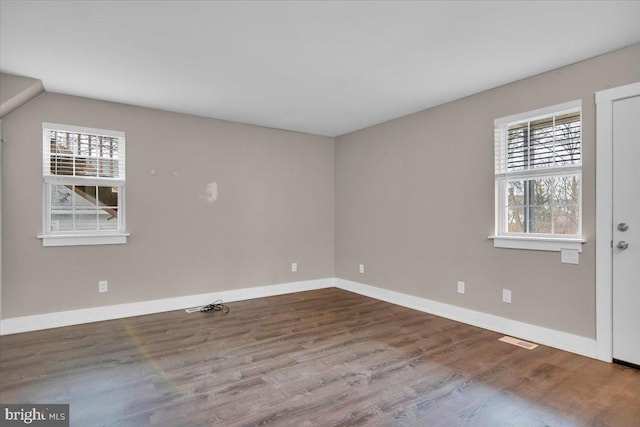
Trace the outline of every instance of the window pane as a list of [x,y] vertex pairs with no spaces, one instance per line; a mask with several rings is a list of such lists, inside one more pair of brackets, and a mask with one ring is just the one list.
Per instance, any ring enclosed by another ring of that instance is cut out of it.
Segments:
[[507,131],[507,157],[508,155],[507,164],[509,171],[522,170],[528,168],[528,124],[518,125],[510,127]]
[[50,160],[51,170],[51,174],[56,175],[73,175],[74,167],[74,159],[70,156],[59,154],[52,154]]
[[91,207],[96,206],[96,186],[75,186],[75,207]]
[[556,117],[555,140],[556,138],[555,161],[558,166],[581,164],[581,136],[580,113],[576,112]]
[[92,231],[97,230],[97,209],[82,209],[77,209],[75,212],[75,229],[85,231],[90,230]]
[[549,205],[551,202],[554,185],[555,178],[543,178],[535,180],[529,181],[527,183],[531,192],[529,203],[532,205]]
[[557,177],[555,179],[553,193],[553,202],[555,205],[578,204],[579,199],[580,179],[578,175]]
[[78,154],[82,156],[86,156],[89,155],[90,143],[90,135],[86,134],[79,134],[80,140],[79,138],[78,149]]
[[50,227],[49,231],[53,232],[66,231],[73,231],[73,211],[70,209],[52,209],[51,214]]
[[525,185],[526,181],[507,181],[507,202],[508,206],[521,206],[525,204],[525,200],[524,196],[525,192]]
[[119,227],[118,211],[119,205],[119,186],[103,186],[65,185],[51,184],[50,189],[50,199],[51,217],[49,221],[49,232],[82,231],[116,231]]
[[529,233],[552,233],[551,212],[551,208],[548,206],[534,206],[529,209],[530,214],[529,223]]
[[506,162],[508,171],[514,171],[578,165],[581,163],[581,115],[579,110],[561,115],[550,115],[534,121],[515,124],[507,127],[506,132],[507,139],[506,150],[507,157]]
[[507,224],[508,232],[523,233],[525,232],[524,221],[524,208],[520,206],[521,207],[509,207],[507,210]]
[[87,177],[93,177],[97,176],[96,159],[93,159],[85,157],[76,157],[76,176]]
[[118,207],[118,187],[98,187],[98,201],[99,206]]
[[98,175],[102,177],[115,177],[119,176],[118,171],[118,159],[114,158],[109,159],[99,159],[99,166]]
[[559,206],[554,209],[554,228],[556,234],[578,234],[579,216],[579,209],[578,205],[567,205],[565,206]]
[[51,208],[66,207],[71,207],[73,202],[73,193],[72,186],[56,185],[52,185],[50,194],[51,198]]
[[99,230],[118,230],[118,213],[117,209],[99,209],[98,212]]
[[99,142],[101,138],[100,137],[95,135],[91,135],[90,137],[88,149],[88,155],[93,156],[95,157],[99,155]]
[[541,120],[535,121],[530,124],[531,129],[530,156],[529,163],[531,169],[539,169],[553,166],[554,152],[553,117],[548,117]]
[[[549,177],[527,180],[516,180],[507,182],[507,232],[519,232],[553,234],[577,234],[579,223],[578,207],[580,183],[580,175],[573,175],[569,176]],[[564,206],[565,209],[556,211],[555,207]],[[572,206],[571,210],[567,210],[566,206]]]

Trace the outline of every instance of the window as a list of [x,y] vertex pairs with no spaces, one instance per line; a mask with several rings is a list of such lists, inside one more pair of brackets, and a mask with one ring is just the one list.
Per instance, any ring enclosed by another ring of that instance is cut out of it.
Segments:
[[581,210],[582,164],[581,101],[574,101],[568,103],[495,120],[495,177],[496,199],[496,232],[494,237],[494,246],[527,249],[552,250],[571,249],[581,250],[582,237]]
[[126,243],[125,222],[125,140],[124,132],[85,128],[47,123],[43,123],[43,139],[44,227],[43,246],[52,246],[108,244]]

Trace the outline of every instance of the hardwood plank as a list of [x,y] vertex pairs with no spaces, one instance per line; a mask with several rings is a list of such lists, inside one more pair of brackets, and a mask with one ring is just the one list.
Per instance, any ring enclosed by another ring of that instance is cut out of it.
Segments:
[[232,303],[228,316],[219,312],[187,314],[179,311],[0,337],[0,400],[4,403],[70,403],[72,426],[280,425],[521,426],[554,425],[638,426],[640,418],[640,370],[604,363],[543,346],[530,351],[497,341],[502,335],[333,288]]

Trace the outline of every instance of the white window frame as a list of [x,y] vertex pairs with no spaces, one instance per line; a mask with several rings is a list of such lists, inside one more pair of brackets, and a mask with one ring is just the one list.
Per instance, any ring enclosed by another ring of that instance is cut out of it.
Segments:
[[[543,169],[537,170],[528,170],[518,174],[518,178],[529,179],[546,176],[578,175],[580,179],[579,193],[578,197],[579,213],[578,233],[574,235],[567,235],[532,233],[515,233],[506,231],[506,202],[505,198],[506,192],[506,179],[495,173],[495,234],[488,237],[493,240],[494,248],[504,248],[551,251],[574,250],[582,253],[582,244],[586,242],[582,233],[582,189],[583,185],[582,174],[582,159],[579,165],[555,169],[555,172]],[[494,160],[499,161],[498,157],[503,155],[499,150],[506,150],[505,146],[499,149],[500,145],[506,143],[506,131],[509,125],[529,121],[533,121],[553,115],[559,115],[570,111],[581,110],[581,139],[582,137],[582,100],[575,100],[564,103],[496,119],[494,123],[495,138],[494,145],[496,151]]]
[[[126,231],[126,198],[124,162],[121,166],[123,174],[117,178],[68,176],[48,175],[43,169],[43,233],[37,237],[42,240],[44,246],[65,246],[88,245],[119,244],[125,244],[129,235]],[[51,187],[58,183],[74,185],[118,186],[118,230],[100,231],[51,231],[51,199],[50,195]],[[109,130],[43,122],[43,165],[46,169],[50,153],[49,131],[58,131],[106,136],[117,138],[119,155],[125,159],[125,132]]]

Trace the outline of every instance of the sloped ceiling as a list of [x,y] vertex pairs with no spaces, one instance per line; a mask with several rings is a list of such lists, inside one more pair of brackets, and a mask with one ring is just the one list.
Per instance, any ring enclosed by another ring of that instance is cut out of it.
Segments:
[[42,83],[40,80],[0,73],[0,118],[17,108],[44,91]]

